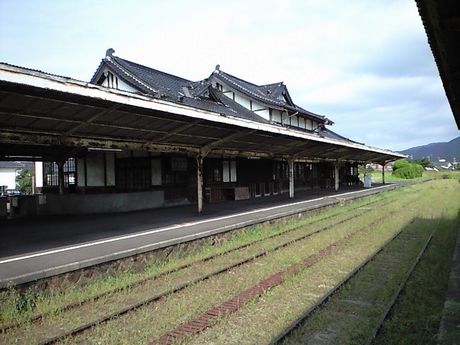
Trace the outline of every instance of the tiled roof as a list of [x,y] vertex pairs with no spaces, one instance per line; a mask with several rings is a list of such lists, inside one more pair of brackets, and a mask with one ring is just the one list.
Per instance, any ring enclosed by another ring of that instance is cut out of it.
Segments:
[[182,91],[182,87],[191,84],[189,80],[150,68],[112,55],[110,62],[119,68],[125,69],[129,74],[138,78],[147,84],[151,88],[157,92],[164,94],[171,97],[178,97]]
[[275,99],[279,99],[277,98],[282,95],[286,88],[284,84],[282,82],[278,83],[263,85],[259,86],[259,90],[261,90],[262,91],[264,95],[268,95]]
[[[266,104],[279,109],[285,109],[302,114],[321,122],[332,124],[332,121],[323,116],[310,112],[294,104],[290,97],[286,87],[283,83],[278,83],[259,86],[229,74],[220,70],[217,70],[213,72],[212,76],[241,92]],[[282,95],[288,100],[280,100],[278,96]]]
[[237,117],[258,122],[266,123],[266,120],[235,102],[220,95],[217,90],[213,90],[210,83],[205,80],[195,82],[141,65],[112,55],[108,58],[103,59],[101,64],[91,80],[92,83],[96,83],[100,73],[105,66],[112,70],[126,82],[145,93],[155,97],[159,97],[174,102],[190,106],[194,108],[216,112],[228,116]]
[[[323,116],[312,113],[294,104],[286,87],[282,82],[264,85],[257,85],[219,70],[214,71],[210,78],[199,81],[192,81],[167,73],[109,54],[102,61],[91,82],[96,84],[105,67],[110,69],[126,82],[141,92],[149,95],[196,108],[216,112],[224,115],[237,117],[257,122],[268,123],[265,119],[229,98],[216,89],[212,87],[212,77],[221,80],[231,87],[275,109],[288,110],[292,113],[296,112],[325,124],[333,123]],[[283,95],[283,100],[278,99]]]
[[343,136],[342,136],[335,132],[327,128],[323,127],[318,132],[319,135],[326,138],[334,139],[346,142],[349,142],[356,143],[364,145],[363,143],[360,143],[352,140]]

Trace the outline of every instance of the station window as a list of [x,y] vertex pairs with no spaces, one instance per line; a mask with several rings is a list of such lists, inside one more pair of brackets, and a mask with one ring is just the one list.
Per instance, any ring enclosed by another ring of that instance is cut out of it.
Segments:
[[273,178],[274,180],[287,179],[288,177],[288,166],[286,162],[275,162],[273,166]]
[[303,163],[298,163],[294,165],[295,171],[295,177],[298,178],[303,178],[305,175],[305,164]]
[[220,168],[214,167],[213,172],[213,182],[220,182],[222,181],[221,177],[221,173],[219,169]]
[[234,160],[224,160],[223,163],[223,182],[236,182],[237,180],[236,165],[236,161]]
[[[49,187],[54,186],[58,186],[59,184],[58,170],[58,166],[56,162],[43,162],[43,185]],[[63,168],[64,172],[64,187],[68,188],[76,185],[76,167],[75,158],[69,158],[65,163]]]
[[118,159],[116,163],[116,182],[117,188],[121,191],[135,191],[146,190],[150,189],[151,179],[150,171],[151,167],[150,164],[150,160],[144,158],[136,159],[129,158],[127,159]]

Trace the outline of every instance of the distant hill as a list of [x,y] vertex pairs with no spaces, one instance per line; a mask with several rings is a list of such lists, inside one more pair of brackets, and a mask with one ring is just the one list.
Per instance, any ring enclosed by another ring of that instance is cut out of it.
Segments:
[[439,158],[445,159],[452,162],[455,156],[456,162],[460,161],[460,136],[448,142],[432,143],[426,145],[410,148],[406,150],[402,151],[402,153],[413,156],[413,159],[419,159],[423,158],[430,157],[432,161],[436,160]]

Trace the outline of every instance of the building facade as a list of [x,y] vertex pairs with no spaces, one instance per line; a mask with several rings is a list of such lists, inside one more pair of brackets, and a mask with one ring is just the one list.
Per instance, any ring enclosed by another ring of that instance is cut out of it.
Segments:
[[222,71],[219,65],[206,79],[192,81],[120,58],[110,48],[89,83],[9,64],[0,64],[0,144],[0,160],[9,160],[19,156],[27,160],[43,162],[43,193],[47,196],[32,202],[41,214],[89,213],[124,211],[193,203],[197,204],[199,213],[203,208],[203,203],[266,197],[287,193],[293,198],[296,191],[314,189],[336,189],[359,184],[358,165],[373,162],[382,164],[405,156],[388,150],[375,148],[350,140],[330,130],[332,120],[302,108],[294,103],[286,86],[281,82],[263,85],[257,85]]
[[[281,127],[347,142],[353,142],[327,129],[333,122],[325,117],[306,110],[294,104],[286,86],[282,82],[259,86],[224,72],[217,66],[208,78],[195,82],[175,76],[117,57],[110,49],[92,78],[91,83],[108,88],[169,99],[190,103],[197,109],[212,109],[217,106],[224,107],[227,113],[250,121],[273,124]],[[67,159],[63,167],[65,191],[79,193],[106,193],[159,192],[165,205],[197,201],[196,159],[190,155],[126,150],[90,150],[81,157]],[[289,192],[289,165],[287,160],[219,155],[211,155],[204,158],[203,167],[203,192],[205,202],[217,202],[225,200],[238,200],[276,195]],[[294,186],[296,190],[335,188],[335,162],[321,161],[313,156],[309,159],[303,159],[293,163]],[[342,161],[338,169],[340,185],[356,185],[360,183],[358,175],[358,160]],[[58,165],[54,162],[44,163],[43,192],[58,192]]]

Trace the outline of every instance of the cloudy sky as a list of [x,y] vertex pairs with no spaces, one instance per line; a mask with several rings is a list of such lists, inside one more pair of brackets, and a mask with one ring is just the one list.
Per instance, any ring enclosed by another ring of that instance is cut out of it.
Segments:
[[438,74],[414,0],[333,0],[251,1],[247,0],[217,1],[134,0],[124,1],[0,0],[0,61],[89,81],[108,47],[114,48],[118,56],[193,80],[203,79],[211,73],[217,63],[222,70],[258,84],[263,84],[284,81],[297,104],[313,112],[325,115],[336,123],[331,129],[355,140],[379,147],[400,150],[432,142],[447,141],[459,135]]

